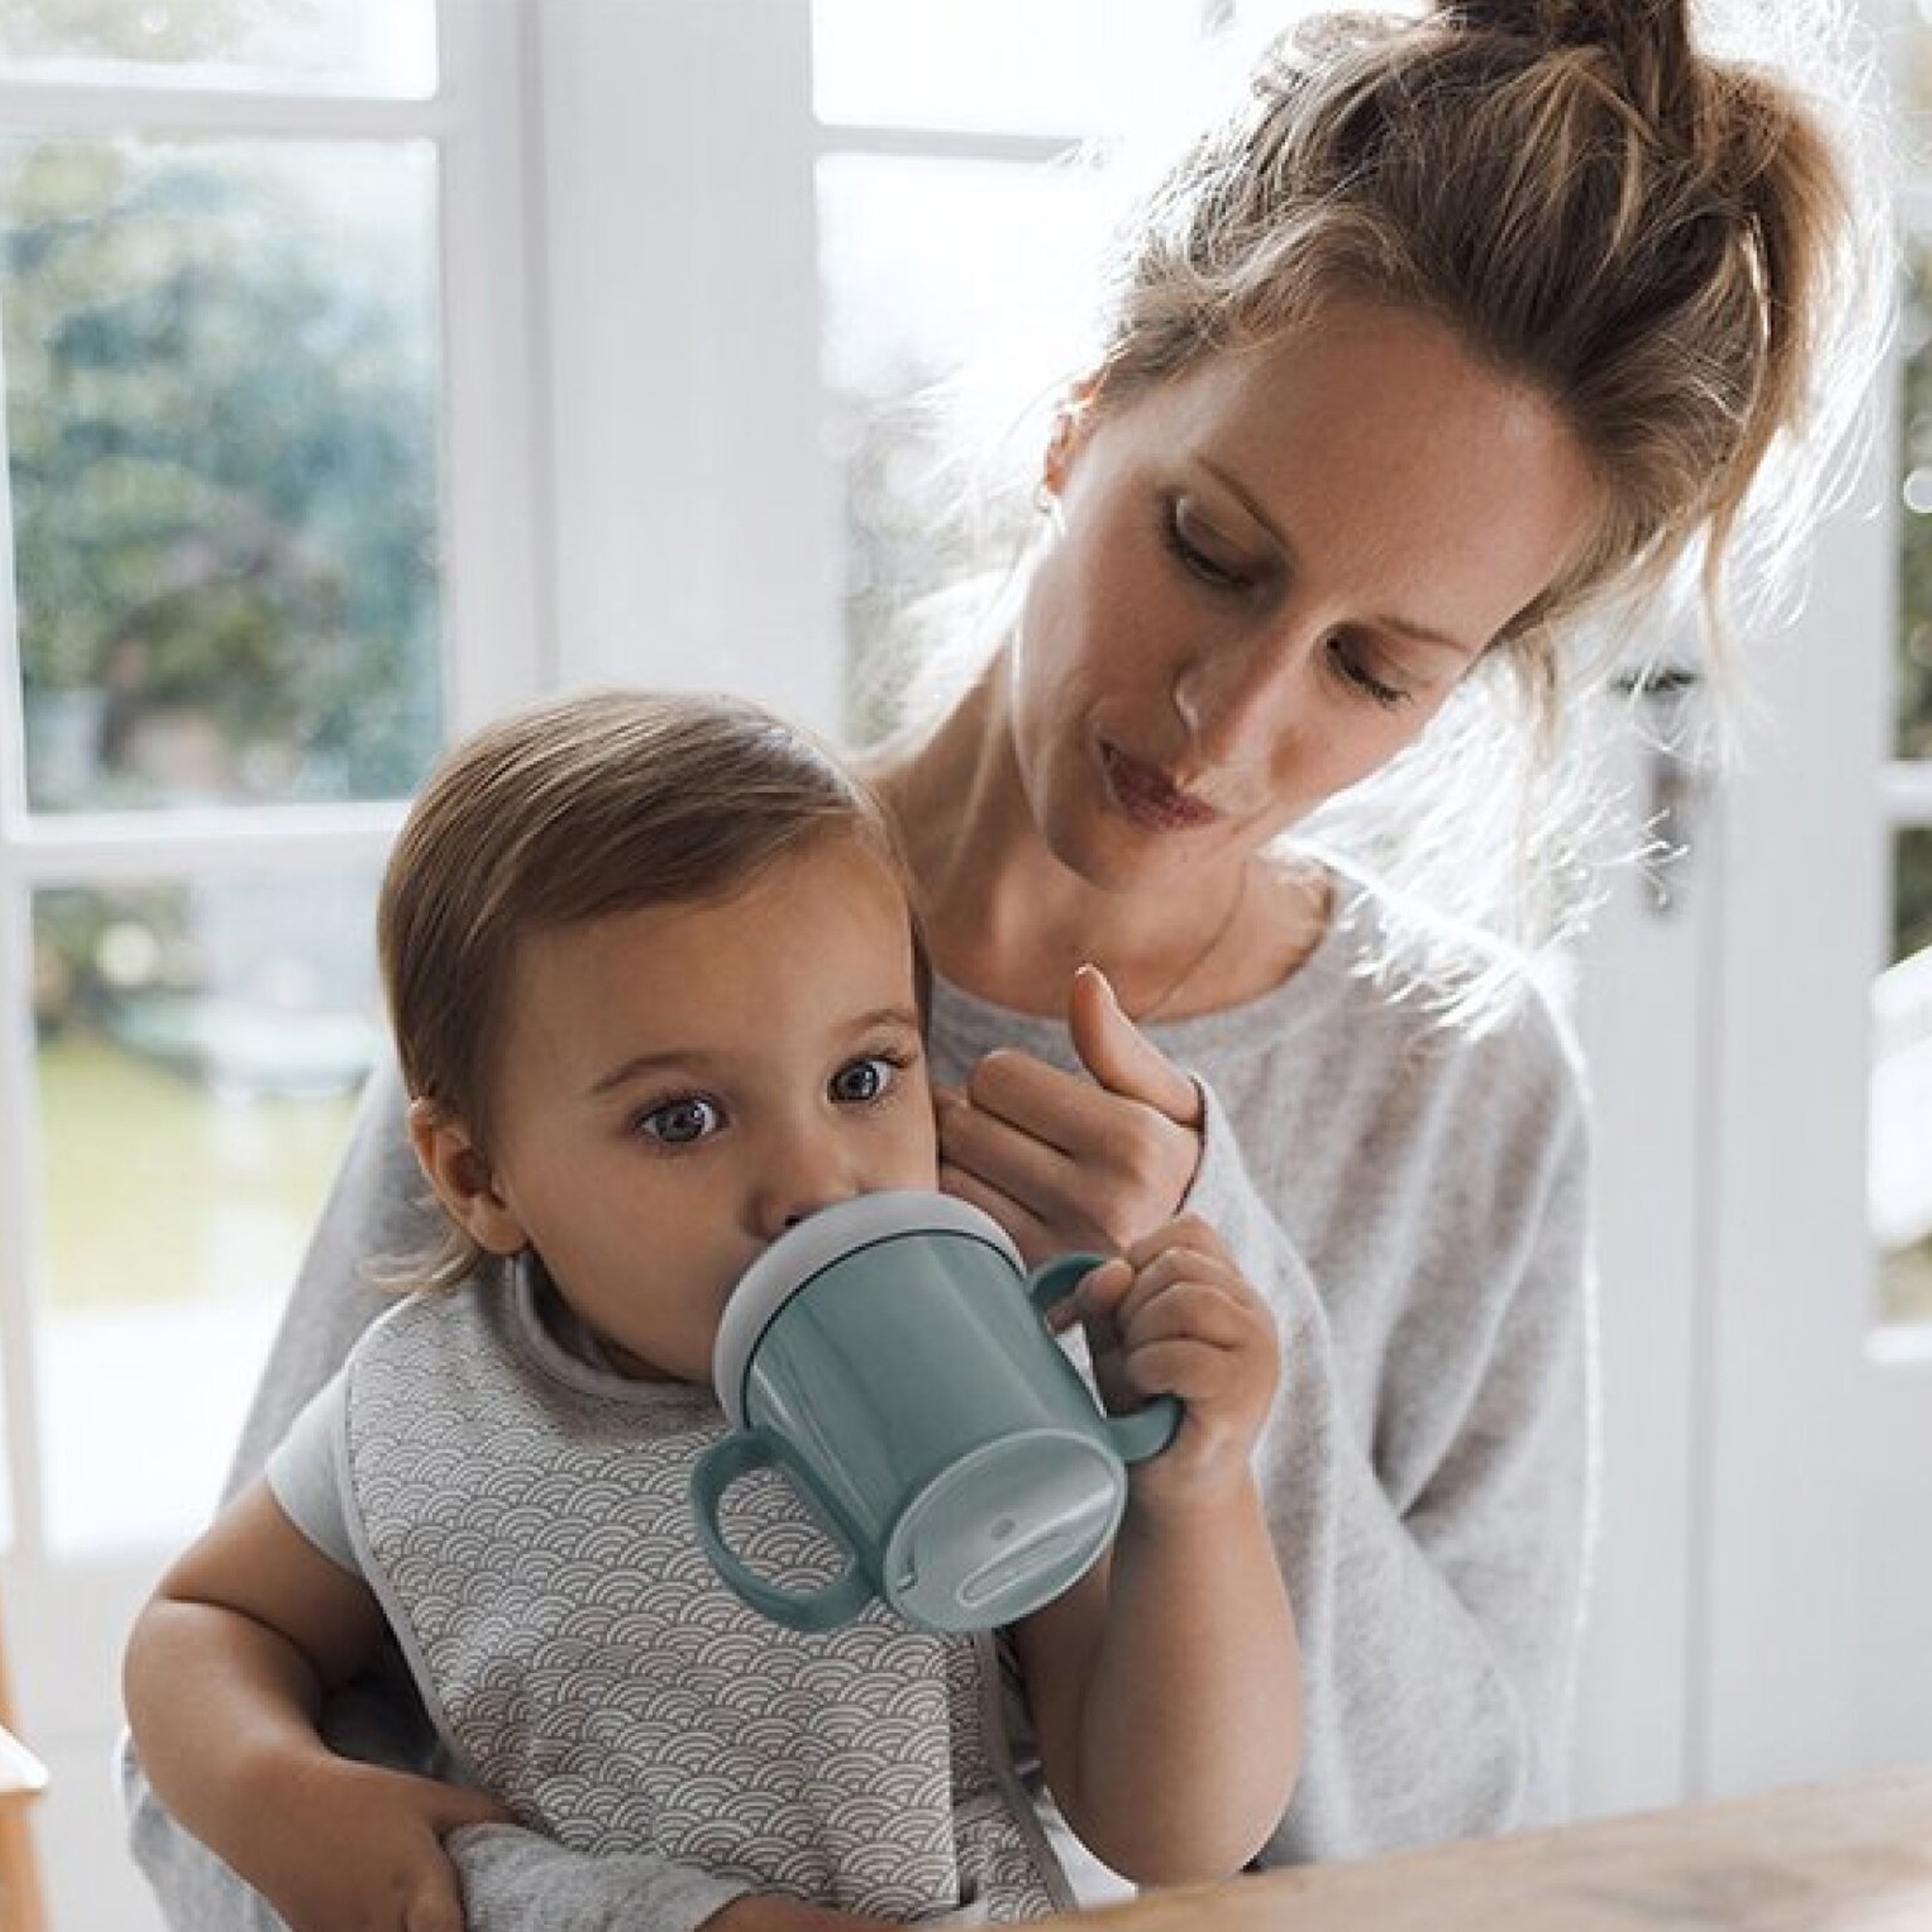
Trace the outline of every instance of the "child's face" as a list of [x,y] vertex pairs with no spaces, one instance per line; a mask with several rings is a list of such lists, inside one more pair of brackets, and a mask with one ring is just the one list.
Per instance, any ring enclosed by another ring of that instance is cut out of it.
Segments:
[[810,1210],[866,1191],[936,1184],[935,1130],[917,1009],[908,915],[900,888],[879,860],[850,838],[830,838],[780,861],[738,895],[714,903],[650,908],[531,937],[519,948],[495,1091],[497,1136],[476,1236],[498,1253],[532,1245],[572,1309],[635,1371],[708,1381],[712,1344],[730,1287],[767,1243]]

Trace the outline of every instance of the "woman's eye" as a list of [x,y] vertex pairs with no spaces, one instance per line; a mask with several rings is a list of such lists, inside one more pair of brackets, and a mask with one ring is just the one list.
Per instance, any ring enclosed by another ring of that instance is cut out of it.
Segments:
[[696,1096],[687,1096],[657,1106],[640,1117],[637,1123],[637,1132],[668,1146],[686,1146],[716,1132],[723,1122],[721,1111],[712,1101]]
[[1251,575],[1231,560],[1225,560],[1204,545],[1198,533],[1190,535],[1189,525],[1180,504],[1168,506],[1164,521],[1164,533],[1169,548],[1184,569],[1201,582],[1215,589],[1245,590],[1252,582]]
[[846,1104],[862,1104],[881,1098],[892,1085],[896,1069],[893,1063],[883,1057],[871,1056],[851,1062],[837,1072],[830,1083],[830,1092],[835,1101]]
[[1362,648],[1345,637],[1331,639],[1328,647],[1331,659],[1339,673],[1352,686],[1384,709],[1393,710],[1409,701],[1411,693],[1378,676]]

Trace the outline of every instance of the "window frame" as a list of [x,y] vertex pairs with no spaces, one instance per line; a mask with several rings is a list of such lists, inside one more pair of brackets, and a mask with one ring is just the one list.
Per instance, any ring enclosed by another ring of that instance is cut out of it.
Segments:
[[[0,132],[434,143],[438,151],[439,413],[445,730],[456,733],[546,687],[555,661],[545,588],[551,572],[547,446],[541,424],[540,237],[532,215],[527,0],[440,0],[438,87],[421,100],[144,83],[121,69],[98,84],[71,79],[0,81]],[[33,895],[46,887],[379,868],[405,808],[401,802],[32,814],[28,809],[8,466],[0,461],[0,1374],[9,1622],[36,1667],[21,1690],[28,1722],[43,1740],[118,1722],[114,1670],[101,1666],[158,1557],[154,1548],[67,1556],[52,1547],[45,1511],[41,1360],[47,1275],[31,996]]]

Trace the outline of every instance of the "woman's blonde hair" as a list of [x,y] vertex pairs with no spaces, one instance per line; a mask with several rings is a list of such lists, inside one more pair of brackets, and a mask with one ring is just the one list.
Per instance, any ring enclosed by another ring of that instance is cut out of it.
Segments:
[[[378,906],[378,951],[383,982],[407,1094],[462,1125],[486,1162],[494,1140],[497,1052],[506,1035],[518,946],[531,935],[646,907],[711,902],[742,889],[781,858],[831,838],[857,839],[905,887],[908,879],[893,826],[872,795],[815,737],[753,704],[734,697],[608,691],[545,702],[484,728],[456,748],[434,772],[406,820],[385,869]],[[477,1269],[482,1252],[455,1227],[433,1256],[384,1265],[384,1276],[393,1286],[449,1288]],[[924,953],[907,894],[919,999],[925,1000]]]

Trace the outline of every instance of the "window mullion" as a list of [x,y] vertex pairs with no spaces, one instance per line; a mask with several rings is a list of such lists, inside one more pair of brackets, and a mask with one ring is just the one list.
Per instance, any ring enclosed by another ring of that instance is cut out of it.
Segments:
[[442,507],[445,534],[446,727],[453,736],[527,698],[552,681],[554,659],[550,599],[549,444],[541,411],[542,240],[533,223],[531,172],[540,152],[531,131],[527,53],[537,0],[442,0],[440,28],[447,119],[441,153]]
[[827,725],[839,716],[841,654],[834,590],[835,500],[822,443],[809,9],[753,0],[671,0],[644,9],[539,8],[549,382],[554,427],[558,672],[571,682],[622,678],[736,687]]
[[41,1443],[38,1298],[34,1291],[42,1272],[41,1165],[30,1071],[35,1065],[31,906],[28,891],[6,855],[0,853],[0,986],[10,990],[0,1005],[0,1403],[4,1403],[5,1485],[13,1556],[32,1561],[41,1555],[44,1543]]
[[408,138],[438,134],[447,120],[447,110],[441,99],[419,100],[104,84],[0,82],[0,127],[47,134],[239,135],[298,139],[336,138]]

